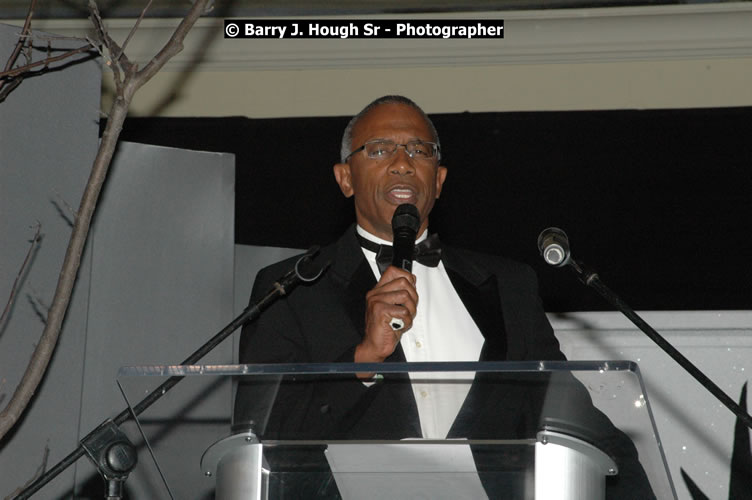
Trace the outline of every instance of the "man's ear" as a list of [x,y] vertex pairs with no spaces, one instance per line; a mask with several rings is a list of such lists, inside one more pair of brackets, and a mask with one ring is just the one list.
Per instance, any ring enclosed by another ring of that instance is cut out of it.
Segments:
[[335,178],[344,196],[347,198],[351,197],[354,193],[353,189],[350,165],[347,163],[339,163],[334,165],[333,170]]
[[445,181],[446,177],[448,171],[446,167],[442,166],[438,166],[436,176],[436,199],[438,199],[441,193],[443,185]]

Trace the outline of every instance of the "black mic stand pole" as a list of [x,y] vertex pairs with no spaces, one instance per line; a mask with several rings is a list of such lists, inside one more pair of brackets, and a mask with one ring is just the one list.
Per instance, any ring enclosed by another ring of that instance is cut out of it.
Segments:
[[[89,455],[107,483],[105,499],[121,499],[125,480],[137,463],[135,448],[117,426],[131,418],[131,412],[127,407],[112,419],[107,419],[83,439],[75,450],[21,491],[13,500],[22,500],[27,499],[85,454]],[[295,267],[274,283],[273,288],[257,303],[249,305],[241,314],[181,363],[181,365],[193,365],[217,346],[239,327],[258,318],[263,311],[279,298],[287,294],[297,285],[302,282],[312,282],[319,278],[328,266],[328,262],[314,277],[304,277],[300,272],[299,267],[303,262],[311,260],[318,251],[318,247],[313,247],[297,261]],[[160,385],[133,408],[134,418],[150,407],[181,380],[183,376],[172,376]]]
[[621,312],[691,375],[704,387],[749,427],[752,428],[752,417],[690,361],[685,357],[646,322],[626,303],[603,283],[597,273],[583,265],[580,261],[570,258],[567,263],[574,271],[580,281],[584,284],[594,289],[605,299]]

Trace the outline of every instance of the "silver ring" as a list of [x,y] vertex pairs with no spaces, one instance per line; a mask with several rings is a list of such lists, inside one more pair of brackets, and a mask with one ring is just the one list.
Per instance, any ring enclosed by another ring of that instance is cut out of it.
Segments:
[[391,328],[395,331],[398,331],[404,328],[404,322],[402,319],[393,317],[390,320],[390,324]]

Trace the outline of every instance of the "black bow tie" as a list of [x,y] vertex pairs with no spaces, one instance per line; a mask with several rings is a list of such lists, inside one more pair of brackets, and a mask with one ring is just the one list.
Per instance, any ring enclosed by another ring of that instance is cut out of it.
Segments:
[[[432,267],[437,267],[441,257],[441,245],[437,234],[433,234],[418,244],[414,248],[414,260],[425,266]],[[388,266],[392,264],[393,254],[393,249],[391,245],[381,245],[365,238],[359,234],[356,235],[362,247],[376,253],[376,258],[377,266],[382,274]]]

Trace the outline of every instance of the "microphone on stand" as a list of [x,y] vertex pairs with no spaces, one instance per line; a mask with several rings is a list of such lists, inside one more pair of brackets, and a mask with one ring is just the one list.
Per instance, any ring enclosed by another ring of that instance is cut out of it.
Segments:
[[581,262],[571,257],[568,238],[563,230],[555,227],[551,227],[542,231],[538,238],[538,248],[545,261],[550,265],[557,267],[569,265],[582,283],[596,290],[604,299],[610,303],[623,314],[665,352],[670,356],[686,371],[696,379],[699,383],[738,417],[747,427],[752,428],[752,417],[717,385],[646,322],[627,304],[615,293],[603,283],[596,272],[588,268]]
[[559,228],[553,227],[549,227],[541,232],[538,238],[538,248],[544,260],[550,265],[557,267],[561,267],[569,263],[570,257],[569,241],[565,232]]
[[[117,498],[108,494],[120,491],[137,460],[135,454],[131,456],[128,447],[133,446],[118,427],[130,418],[136,418],[151,406],[185,377],[176,375],[169,378],[145,397],[136,405],[123,410],[115,418],[106,420],[81,440],[77,448],[55,465],[43,472],[41,476],[26,484],[21,491],[14,495],[14,500],[25,500],[44,486],[84,455],[88,455],[106,482],[106,498]],[[301,283],[313,283],[330,267],[331,262],[327,262],[321,267],[313,267],[311,261],[318,252],[318,247],[312,247],[307,253],[297,260],[295,266],[275,282],[266,295],[257,302],[249,304],[243,312],[181,363],[181,366],[194,365],[236,330],[248,322],[254,321],[272,304],[280,298],[287,295]]]

